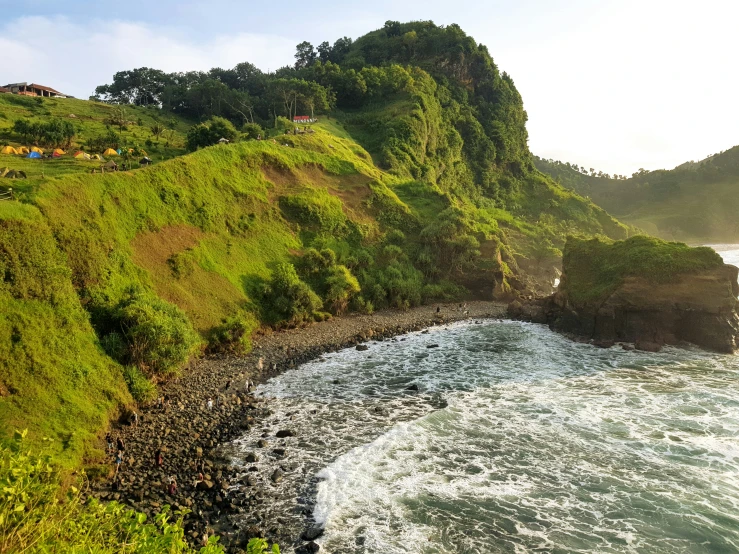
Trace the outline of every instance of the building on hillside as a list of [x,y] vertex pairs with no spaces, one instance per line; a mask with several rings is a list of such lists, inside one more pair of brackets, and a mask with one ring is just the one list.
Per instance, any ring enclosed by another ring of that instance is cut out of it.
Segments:
[[29,96],[50,97],[65,98],[69,96],[49,87],[33,83],[29,84],[25,82],[13,83],[5,85],[3,88],[8,89],[10,93],[15,94]]
[[303,124],[312,123],[315,121],[309,116],[294,116],[293,121],[294,123],[299,124]]

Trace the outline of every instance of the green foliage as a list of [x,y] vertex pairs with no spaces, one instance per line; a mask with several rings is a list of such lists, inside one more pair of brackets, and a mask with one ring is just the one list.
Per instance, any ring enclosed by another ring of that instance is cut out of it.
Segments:
[[123,370],[123,376],[129,391],[136,402],[143,404],[151,401],[155,399],[157,395],[157,388],[142,372],[137,366],[125,366]]
[[74,126],[71,122],[58,119],[53,119],[47,122],[37,122],[26,119],[19,119],[14,122],[13,131],[18,134],[24,142],[31,142],[38,145],[55,148],[68,148],[71,144],[76,132]]
[[295,221],[301,225],[310,229],[324,233],[328,233],[335,236],[345,234],[347,230],[347,218],[343,211],[342,201],[322,189],[307,189],[306,191],[296,195],[284,196],[279,199],[280,206],[287,218]]
[[133,364],[150,375],[172,373],[185,363],[196,350],[200,341],[184,313],[177,307],[151,294],[136,293],[125,299],[117,308],[112,316],[116,320],[126,344],[125,362]]
[[267,317],[275,323],[285,323],[292,325],[308,322],[313,320],[315,312],[321,309],[323,304],[317,294],[304,282],[300,279],[294,266],[289,263],[280,263],[274,268],[270,284],[265,288],[264,295],[269,310]]
[[280,554],[280,550],[278,544],[273,544],[270,549],[268,542],[264,539],[258,538],[251,538],[247,545],[247,554]]
[[[62,490],[62,478],[49,457],[26,451],[22,442],[23,432],[11,446],[0,449],[0,519],[0,551],[37,553],[56,552],[94,552],[102,554],[158,554],[164,552],[172,554],[188,554],[194,552],[184,540],[183,513],[176,513],[173,521],[169,506],[165,506],[152,522],[147,522],[146,514],[138,513],[117,502],[101,503],[94,499],[84,502],[81,491],[75,486]],[[218,538],[213,538],[208,546],[199,550],[199,554],[214,554],[224,552],[217,542]]]
[[209,350],[214,351],[229,352],[237,354],[243,354],[248,352],[251,348],[251,334],[258,328],[259,323],[252,314],[238,314],[224,319],[221,324],[213,328],[208,335]]
[[232,142],[238,135],[238,132],[231,122],[221,117],[215,116],[205,123],[193,126],[187,133],[187,146],[188,150],[193,151],[205,147],[217,144],[222,138]]
[[604,300],[621,285],[624,279],[629,276],[636,276],[654,283],[662,283],[671,282],[679,278],[682,273],[706,270],[722,266],[724,261],[713,249],[706,247],[691,248],[682,243],[663,241],[659,239],[643,236],[635,236],[623,241],[613,241],[598,238],[588,239],[569,238],[565,247],[563,259],[563,272],[565,277],[561,286],[563,291],[577,304],[596,304]]
[[242,128],[242,132],[245,137],[249,139],[256,139],[259,137],[265,138],[264,130],[259,124],[255,123],[245,123]]

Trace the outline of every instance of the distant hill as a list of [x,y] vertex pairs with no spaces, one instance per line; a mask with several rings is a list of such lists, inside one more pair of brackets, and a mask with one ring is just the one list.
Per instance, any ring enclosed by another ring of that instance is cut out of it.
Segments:
[[626,179],[586,174],[567,163],[534,157],[534,163],[540,171],[553,177],[562,185],[588,197],[623,221],[661,238],[699,243],[739,242],[739,145],[730,149],[697,162],[687,162],[671,170],[641,171]]

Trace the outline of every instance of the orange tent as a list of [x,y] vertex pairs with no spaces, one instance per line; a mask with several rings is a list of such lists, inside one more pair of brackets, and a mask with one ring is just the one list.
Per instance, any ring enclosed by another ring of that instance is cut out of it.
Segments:
[[53,151],[54,156],[55,155],[61,156],[67,153],[61,149],[58,148]]

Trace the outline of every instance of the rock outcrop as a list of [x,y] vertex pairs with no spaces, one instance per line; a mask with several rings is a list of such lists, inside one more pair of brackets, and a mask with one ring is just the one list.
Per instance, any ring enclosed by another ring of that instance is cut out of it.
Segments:
[[[718,262],[712,267],[700,267],[679,271],[661,276],[652,269],[640,275],[637,268],[632,275],[623,275],[599,297],[575,289],[567,274],[582,271],[573,264],[597,264],[603,262],[600,258],[590,259],[564,256],[562,283],[555,294],[534,304],[511,304],[508,311],[512,317],[547,323],[555,330],[591,340],[600,346],[620,342],[634,343],[637,349],[654,351],[666,344],[690,343],[712,351],[733,353],[739,345],[739,301],[738,268]],[[656,248],[676,243],[657,243]],[[587,281],[580,279],[577,286]],[[590,282],[590,286],[600,285]]]

